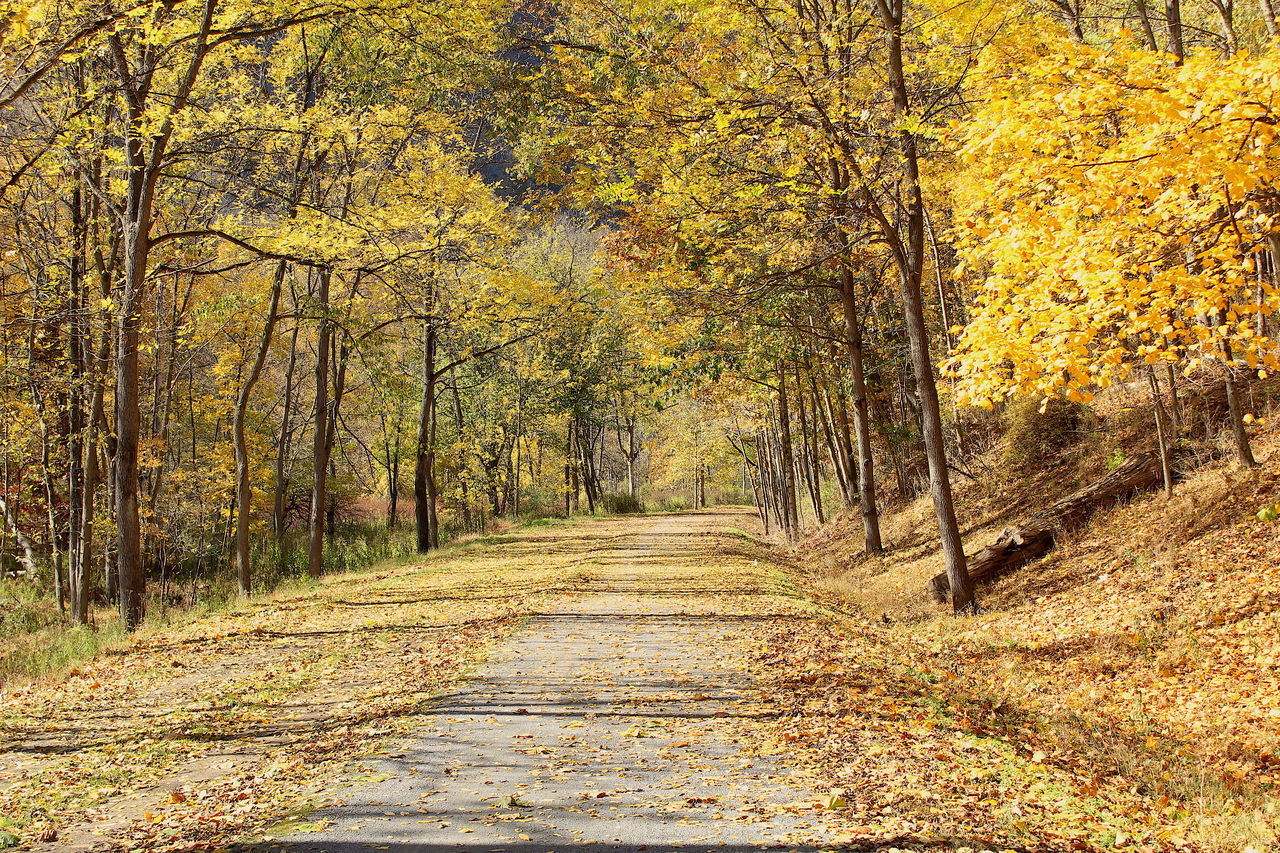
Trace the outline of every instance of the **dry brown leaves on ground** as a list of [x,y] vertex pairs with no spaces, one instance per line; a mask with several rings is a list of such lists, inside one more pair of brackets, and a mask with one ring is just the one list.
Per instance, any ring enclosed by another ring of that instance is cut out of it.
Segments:
[[568,539],[550,528],[475,543],[406,567],[329,578],[314,590],[265,598],[164,633],[136,637],[128,648],[85,664],[60,677],[9,691],[0,701],[0,828],[30,844],[50,841],[60,852],[91,848],[109,838],[134,850],[193,849],[247,832],[307,806],[310,793],[341,764],[376,749],[382,737],[405,730],[439,690],[462,676],[528,612],[569,587],[620,529],[606,523]]

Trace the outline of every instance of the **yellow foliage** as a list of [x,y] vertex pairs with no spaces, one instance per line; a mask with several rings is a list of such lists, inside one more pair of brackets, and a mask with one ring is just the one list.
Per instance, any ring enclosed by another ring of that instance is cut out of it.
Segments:
[[1275,367],[1275,350],[1260,334],[1259,317],[1277,310],[1275,283],[1258,276],[1252,254],[1266,248],[1277,218],[1273,200],[1260,189],[1278,178],[1274,123],[1279,120],[1280,70],[1273,55],[1194,56],[1178,67],[1166,56],[1118,45],[1104,50],[1063,41],[1029,42],[1012,51],[989,51],[971,85],[982,106],[956,130],[966,174],[957,189],[956,237],[965,272],[978,288],[979,302],[950,367],[960,376],[960,397],[975,404],[1015,393],[1049,395],[1122,380],[1135,365],[1224,358],[1224,344],[1249,363]]

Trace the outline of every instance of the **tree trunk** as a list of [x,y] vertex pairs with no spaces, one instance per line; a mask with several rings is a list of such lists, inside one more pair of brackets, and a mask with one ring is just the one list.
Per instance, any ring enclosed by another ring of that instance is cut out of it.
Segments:
[[1177,375],[1172,363],[1166,363],[1166,378],[1169,388],[1171,430],[1175,440],[1181,433],[1183,425],[1184,415],[1177,385]]
[[[467,473],[468,467],[464,458],[459,478],[460,498],[462,505],[462,515],[464,527],[468,531],[472,529],[472,521]],[[457,377],[455,371],[451,385],[451,389],[458,437],[464,436],[464,417]]]
[[[1118,504],[1135,494],[1156,488],[1162,481],[1162,465],[1159,454],[1148,452],[1130,459],[1114,471],[1020,523],[1005,529],[997,540],[974,556],[969,563],[971,577],[977,581],[1017,568],[1041,556],[1054,547],[1057,536],[1079,526],[1098,508]],[[946,572],[937,575],[930,581],[930,592],[935,601],[943,603],[951,592]]]
[[1168,52],[1173,55],[1177,64],[1181,65],[1185,58],[1185,50],[1180,0],[1165,0],[1168,42]]
[[[88,389],[98,387],[92,362],[92,339],[86,276],[87,226],[85,222],[82,194],[78,186],[73,192],[71,204],[74,237],[69,267],[69,297],[72,319],[70,323],[68,355],[71,371],[68,407],[68,502],[69,506],[68,577],[72,618],[82,625],[88,622],[88,571],[82,556],[87,548],[91,553],[92,521],[86,518],[94,511],[92,492],[96,487],[96,470],[89,474],[95,458],[96,435],[93,414],[95,392]],[[86,543],[86,530],[91,540]]]
[[73,576],[77,578],[76,587],[79,596],[73,602],[74,617],[82,624],[87,623],[90,592],[89,580],[91,576],[94,553],[95,509],[95,494],[97,490],[99,475],[97,440],[97,418],[94,413],[101,411],[103,394],[100,381],[95,379],[92,397],[83,443],[84,458],[81,496],[79,548],[74,557],[76,564],[72,569]]
[[[821,486],[814,432],[810,428],[808,411],[805,402],[804,386],[798,364],[795,368],[796,410],[800,426],[801,450],[800,465],[807,487],[817,523],[822,526],[826,522],[821,496]],[[815,409],[813,417],[818,418]]]
[[524,430],[523,395],[517,400],[517,412],[515,434],[512,444],[509,458],[511,462],[509,473],[512,493],[511,510],[512,517],[519,517],[520,513],[521,465],[521,440]]
[[313,434],[313,484],[309,514],[308,573],[311,577],[319,577],[323,574],[324,541],[327,501],[328,449],[330,445],[327,434],[329,422],[329,367],[332,331],[332,322],[328,315],[330,310],[329,296],[332,272],[324,268],[318,275],[318,307],[321,313],[319,326],[315,372],[315,394]]
[[1224,383],[1229,414],[1238,461],[1247,468],[1256,467],[1257,463],[1252,451],[1244,420],[1243,407],[1240,402],[1237,384],[1235,380],[1232,349],[1229,343],[1223,338],[1222,347],[1224,359]]
[[836,440],[841,448],[841,454],[847,461],[851,499],[857,499],[859,494],[860,474],[857,463],[857,453],[850,428],[850,420],[846,396],[842,388],[837,387],[835,391],[835,410],[833,414],[836,431]]
[[[966,559],[955,513],[946,455],[940,407],[924,315],[921,286],[924,264],[925,223],[916,138],[905,126],[899,133],[907,234],[905,242],[896,240],[895,260],[898,268],[912,361],[921,405],[922,426],[932,494],[951,591],[953,611],[958,612],[977,610],[972,583],[967,572]],[[908,86],[903,68],[902,36],[904,3],[900,0],[877,0],[887,39],[889,78],[896,115],[904,122],[910,115]]]
[[1149,365],[1147,372],[1153,407],[1155,421],[1158,453],[1160,459],[1162,480],[1166,496],[1173,496],[1173,486],[1172,473],[1169,455],[1169,447],[1164,408],[1156,378],[1154,366]]
[[584,434],[588,427],[581,424],[577,441],[582,467],[582,481],[586,495],[590,514],[595,515],[598,495],[598,482],[595,469],[594,458],[594,442],[589,435]]
[[784,369],[780,364],[778,372],[779,376],[778,395],[778,410],[781,480],[787,522],[786,526],[789,538],[795,538],[800,528],[797,493],[795,479],[795,461],[792,440],[787,388]]
[[273,512],[272,516],[273,532],[278,540],[282,539],[287,526],[287,507],[288,477],[287,465],[290,446],[291,422],[294,394],[294,381],[297,357],[297,340],[301,324],[295,323],[290,336],[290,349],[286,367],[284,392],[280,430],[276,451],[274,478]]
[[862,334],[852,269],[844,262],[841,271],[841,296],[846,335],[845,340],[851,375],[854,430],[857,461],[857,480],[864,535],[864,553],[870,557],[883,551],[879,519],[874,472],[874,458],[871,445],[871,432],[863,352]]
[[439,546],[435,503],[437,496],[434,475],[434,446],[436,411],[436,391],[437,381],[436,368],[437,330],[433,321],[429,319],[423,322],[423,353],[422,376],[423,389],[418,422],[414,488],[417,549],[419,553],[426,553]]
[[[107,437],[106,446],[102,449],[101,468],[106,474],[104,481],[107,513],[109,517],[115,517],[115,484],[116,480],[114,470],[115,459],[114,454],[115,443],[114,435],[106,422],[104,405],[104,424],[100,428]],[[116,558],[116,552],[109,540],[104,547],[102,557],[103,585],[107,601],[114,606],[119,606],[119,574]]]
[[1211,0],[1211,4],[1216,12],[1222,27],[1222,34],[1224,54],[1228,58],[1235,55],[1239,50],[1239,42],[1233,19],[1233,0]]
[[22,556],[20,560],[29,576],[35,577],[38,569],[38,561],[33,543],[20,529],[17,516],[6,499],[4,494],[0,492],[0,515],[22,550]]
[[[83,449],[85,455],[82,497],[80,547],[76,572],[80,575],[82,598],[77,604],[77,619],[83,623],[88,622],[88,606],[91,588],[89,578],[93,575],[95,524],[95,497],[99,483],[105,480],[110,503],[111,479],[110,470],[106,465],[106,450],[99,448],[99,432],[106,432],[105,393],[106,366],[111,352],[111,321],[107,311],[101,311],[101,326],[98,351],[91,370],[87,371],[93,377]],[[101,292],[105,300],[111,289],[111,278],[103,267],[100,271]],[[110,601],[110,582],[106,590]],[[113,573],[107,571],[108,578],[113,577]],[[104,548],[104,557],[110,548]]]
[[767,468],[768,464],[768,453],[766,436],[762,431],[757,433],[753,441],[756,451],[755,475],[759,485],[757,496],[757,505],[761,519],[765,537],[769,536],[771,532],[771,521],[773,517],[769,492],[770,485]]
[[572,517],[573,504],[576,497],[576,482],[573,478],[573,439],[575,428],[571,418],[566,427],[565,459],[564,468],[564,492],[565,518]]
[[634,421],[628,425],[628,442],[629,450],[626,456],[627,482],[628,493],[631,497],[636,495],[636,483],[635,468],[636,458],[635,449],[636,445],[635,438],[635,428]]
[[250,461],[248,453],[245,422],[252,393],[260,376],[272,343],[287,264],[279,262],[276,269],[266,318],[255,357],[237,395],[232,423],[236,476],[236,525],[234,539],[235,559],[240,596],[249,596],[252,591],[252,568],[250,562],[249,531],[252,509],[252,487],[249,474]]
[[45,416],[43,400],[38,405],[37,421],[41,435],[41,463],[40,467],[45,494],[47,524],[49,536],[48,541],[53,572],[55,599],[60,616],[66,614],[67,606],[66,585],[64,581],[65,551],[62,532],[58,517],[58,497],[52,463],[49,431]]
[[[136,210],[127,218],[124,230],[125,279],[117,327],[116,402],[116,446],[114,467],[117,532],[116,560],[121,614],[127,628],[134,629],[141,623],[144,613],[145,578],[142,563],[139,500],[139,450],[141,437],[139,383],[139,331],[147,268],[150,218],[149,211]],[[131,186],[141,180],[141,175],[130,175]]]
[[[350,341],[345,333],[340,338],[341,342],[337,349],[337,358],[332,360],[332,389],[328,418],[329,422],[325,435],[326,446],[324,456],[329,465],[329,476],[336,479],[336,464],[332,454],[338,432],[339,416],[346,389],[345,383],[350,354]],[[336,496],[328,489],[325,530],[331,539],[336,530],[336,519],[337,515]],[[353,289],[353,294],[358,287],[358,284]],[[334,350],[331,342],[330,350]]]
[[811,395],[814,402],[815,414],[819,419],[845,507],[853,506],[855,498],[854,475],[852,471],[852,461],[839,435],[830,396],[825,386],[819,387],[813,370],[809,369],[808,373]]
[[1148,49],[1154,51],[1158,50],[1158,44],[1150,17],[1150,13],[1147,4],[1147,0],[1134,0],[1135,4],[1135,9],[1143,35],[1143,39]]
[[1260,9],[1265,23],[1268,35],[1273,38],[1280,34],[1280,30],[1277,26],[1276,14],[1275,9],[1270,0],[1259,0]]
[[396,530],[399,525],[398,508],[400,457],[400,440],[399,423],[393,425],[395,432],[394,445],[388,444],[388,458],[387,462],[388,480],[388,507],[386,521],[387,530]]

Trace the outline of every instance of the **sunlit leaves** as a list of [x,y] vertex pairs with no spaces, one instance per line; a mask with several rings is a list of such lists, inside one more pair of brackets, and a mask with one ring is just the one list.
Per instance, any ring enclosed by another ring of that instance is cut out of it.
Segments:
[[1061,41],[1025,44],[1021,53],[990,54],[973,84],[983,106],[957,130],[967,170],[960,182],[957,237],[967,272],[979,286],[980,301],[953,365],[964,380],[961,391],[969,401],[988,402],[1010,393],[1049,395],[1062,392],[1078,398],[1127,376],[1133,366],[1186,360],[1191,366],[1223,357],[1224,342],[1252,366],[1275,366],[1275,352],[1263,338],[1261,320],[1278,307],[1274,280],[1258,274],[1254,254],[1266,249],[1275,225],[1275,101],[1280,82],[1270,55],[1224,59],[1205,53],[1177,67],[1165,56],[1117,46],[1105,51]]

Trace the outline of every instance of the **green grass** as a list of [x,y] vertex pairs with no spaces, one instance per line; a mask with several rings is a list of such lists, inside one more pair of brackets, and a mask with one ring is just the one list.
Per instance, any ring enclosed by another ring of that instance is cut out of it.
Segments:
[[16,679],[33,678],[50,671],[63,669],[79,661],[93,657],[109,646],[119,642],[125,634],[118,620],[110,619],[96,627],[67,624],[57,609],[56,603],[50,596],[42,593],[29,579],[0,579],[0,684]]
[[[339,527],[325,543],[325,573],[340,573],[362,569],[381,562],[408,559],[416,554],[416,534],[412,525],[389,529],[380,524],[352,524]],[[270,591],[286,581],[307,576],[308,563],[307,538],[305,531],[298,531],[278,540],[272,537],[263,537],[251,547],[251,563],[254,569],[255,591]]]
[[[53,596],[36,581],[25,579],[0,579],[0,684],[32,680],[61,671],[120,645],[128,636],[115,610],[104,606],[91,607],[91,626],[75,625],[58,612]],[[162,586],[154,581],[150,584],[144,632],[224,611],[239,604],[238,586],[229,555],[207,555],[203,561],[176,567]],[[380,524],[352,524],[341,526],[325,544],[325,572],[327,576],[402,564],[416,557],[416,532],[411,524],[391,530]],[[253,541],[251,549],[255,596],[286,589],[305,590],[318,582],[307,574],[307,541],[305,531],[296,531],[279,540],[267,534]],[[569,525],[611,515],[603,511],[594,516],[522,518],[516,528]],[[505,541],[511,530],[472,537],[453,538],[446,529],[446,546],[477,547]]]
[[[60,671],[119,646],[128,635],[114,609],[100,605],[91,608],[91,625],[75,625],[59,612],[53,597],[34,580],[5,578],[0,579],[0,684],[36,679]],[[221,558],[213,571],[179,573],[167,581],[164,599],[160,584],[150,584],[145,631],[229,609],[239,601],[237,584],[229,558]],[[376,565],[401,564],[417,555],[413,527],[389,531],[378,525],[350,525],[339,529],[325,547],[326,575],[364,570]],[[298,533],[278,542],[269,536],[254,543],[252,554],[256,595],[283,589],[304,589],[317,583],[307,575],[306,534]]]

